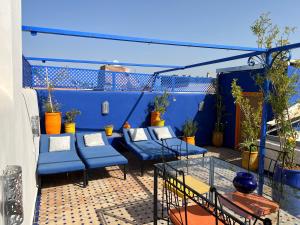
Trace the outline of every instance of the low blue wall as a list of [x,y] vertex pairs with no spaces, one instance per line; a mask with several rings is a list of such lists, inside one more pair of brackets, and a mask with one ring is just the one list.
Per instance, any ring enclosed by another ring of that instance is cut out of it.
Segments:
[[[108,124],[113,124],[116,130],[120,130],[127,118],[132,127],[148,127],[150,122],[149,106],[158,93],[144,92],[114,92],[92,91],[80,91],[62,90],[53,92],[53,96],[61,105],[61,110],[63,114],[67,111],[73,108],[79,109],[82,113],[77,119],[76,123],[78,130],[97,130],[101,129]],[[197,145],[207,145],[211,144],[211,136],[215,121],[215,96],[197,93],[172,93],[170,96],[170,104],[164,116],[167,125],[171,125],[177,135],[181,135],[182,126],[186,119],[192,118],[199,122],[199,129],[197,133]],[[41,119],[42,132],[44,132],[44,113],[42,105],[42,101],[47,97],[47,90],[37,90],[39,100],[39,104]],[[110,106],[110,113],[107,115],[101,115],[101,105],[103,101],[108,101]],[[198,104],[204,100],[204,107],[202,111],[198,111]]]

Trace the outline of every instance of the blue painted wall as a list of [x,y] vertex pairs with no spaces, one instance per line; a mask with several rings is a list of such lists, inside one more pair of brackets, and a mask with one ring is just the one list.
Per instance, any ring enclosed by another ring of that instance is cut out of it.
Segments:
[[255,82],[255,78],[258,74],[262,72],[261,70],[250,70],[248,71],[240,71],[221,74],[219,76],[220,93],[221,93],[225,110],[223,120],[224,126],[225,124],[224,131],[224,146],[232,148],[234,147],[235,139],[235,129],[236,107],[234,103],[234,100],[231,93],[231,84],[233,79],[237,79],[237,84],[240,85],[244,92],[258,92],[259,88]]
[[[113,124],[116,130],[120,130],[127,118],[132,127],[148,127],[150,122],[149,106],[156,95],[162,93],[138,92],[113,92],[91,91],[80,91],[62,90],[53,92],[53,96],[61,105],[61,110],[63,114],[67,111],[73,108],[79,109],[82,113],[77,119],[77,130],[98,130],[109,124]],[[167,125],[171,125],[177,135],[181,135],[182,126],[186,119],[193,118],[199,123],[199,129],[197,133],[197,145],[207,145],[211,144],[211,137],[215,121],[215,96],[197,93],[171,93],[170,100],[170,105],[164,116]],[[37,90],[39,101],[41,120],[42,132],[44,132],[44,113],[42,105],[42,101],[47,95],[47,91],[43,90]],[[107,115],[101,115],[101,106],[102,102],[107,100],[110,105],[110,113]],[[198,111],[198,103],[204,100],[204,106],[203,111]]]

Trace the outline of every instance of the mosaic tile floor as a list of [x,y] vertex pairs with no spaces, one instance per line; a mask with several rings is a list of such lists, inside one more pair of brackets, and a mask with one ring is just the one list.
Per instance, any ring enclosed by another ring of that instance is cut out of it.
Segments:
[[[95,170],[90,173],[89,184],[86,188],[81,188],[82,174],[75,174],[50,176],[43,178],[43,186],[38,197],[34,221],[33,225],[52,224],[62,225],[77,224],[101,224],[105,225],[132,224],[140,225],[145,224],[153,224],[153,162],[146,163],[144,176],[140,176],[139,164],[130,153],[125,152],[124,154],[129,160],[129,166],[126,180],[123,180],[123,174],[119,167],[110,167],[105,169]],[[213,155],[230,161],[235,164],[240,165],[240,156],[239,152],[229,149],[223,148],[216,149],[208,146],[209,151],[208,155]],[[159,191],[159,199],[161,199],[161,191]],[[158,224],[166,224],[164,220]],[[283,223],[286,224],[296,224],[294,223]]]

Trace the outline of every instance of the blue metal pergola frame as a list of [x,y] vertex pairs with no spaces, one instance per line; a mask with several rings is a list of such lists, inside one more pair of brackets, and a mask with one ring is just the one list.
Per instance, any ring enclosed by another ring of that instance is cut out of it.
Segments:
[[[22,31],[29,32],[33,35],[37,35],[37,33],[51,34],[69,36],[102,39],[120,41],[165,45],[178,46],[190,47],[203,48],[220,49],[227,50],[248,51],[249,53],[242,54],[234,56],[222,58],[205,62],[183,66],[175,67],[170,69],[158,71],[154,73],[154,79],[158,74],[191,68],[235,60],[238,59],[247,58],[260,55],[265,53],[265,75],[268,71],[268,70],[272,65],[272,53],[282,51],[288,51],[292,49],[300,47],[300,43],[292,44],[280,47],[270,48],[272,49],[258,48],[237,46],[219,45],[202,43],[188,42],[183,42],[177,41],[156,39],[136,37],[113,35],[97,33],[58,29],[50,28],[27,26],[22,26]],[[259,188],[258,193],[262,194],[263,190],[264,176],[264,169],[265,147],[266,138],[267,122],[267,118],[268,110],[267,103],[268,102],[264,101],[262,113],[261,135],[260,138],[259,165]],[[268,94],[270,84],[268,80],[265,80],[263,87],[264,94]]]

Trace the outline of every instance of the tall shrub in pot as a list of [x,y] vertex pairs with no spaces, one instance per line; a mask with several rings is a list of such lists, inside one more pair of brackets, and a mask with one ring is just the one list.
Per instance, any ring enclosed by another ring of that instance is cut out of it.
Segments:
[[[282,152],[279,165],[275,169],[275,177],[280,178],[284,178],[284,182],[292,186],[300,188],[300,167],[295,164],[295,154],[297,134],[293,127],[288,108],[290,106],[289,101],[296,92],[296,87],[299,77],[295,74],[290,76],[287,74],[288,62],[290,55],[290,51],[283,51],[279,52],[272,53],[272,63],[267,72],[265,77],[260,76],[258,79],[258,84],[263,85],[264,79],[267,79],[271,85],[270,92],[264,95],[269,104],[271,105],[276,125],[280,143],[280,151]],[[270,48],[276,46],[283,46],[289,44],[289,35],[294,32],[295,27],[284,27],[282,31],[279,26],[273,24],[268,14],[263,14],[255,22],[251,28],[252,32],[257,38],[257,43],[259,47]],[[262,61],[266,60],[262,56]]]
[[164,126],[165,122],[162,118],[163,114],[165,113],[168,106],[169,106],[169,99],[168,101],[169,95],[170,94],[165,91],[162,95],[156,95],[153,104],[154,109],[151,113],[151,126]]
[[244,120],[242,122],[241,136],[243,140],[239,147],[242,151],[242,167],[252,170],[256,170],[258,167],[258,149],[254,146],[258,138],[259,138],[261,122],[262,102],[258,103],[258,108],[251,106],[249,99],[245,98],[242,93],[242,88],[237,84],[237,80],[235,78],[231,84],[232,90],[232,94],[234,98],[234,103],[238,105],[240,109],[244,116]]
[[183,126],[183,140],[188,143],[194,145],[195,145],[195,136],[198,129],[198,124],[197,122],[190,119],[190,120],[185,121],[184,125]]

